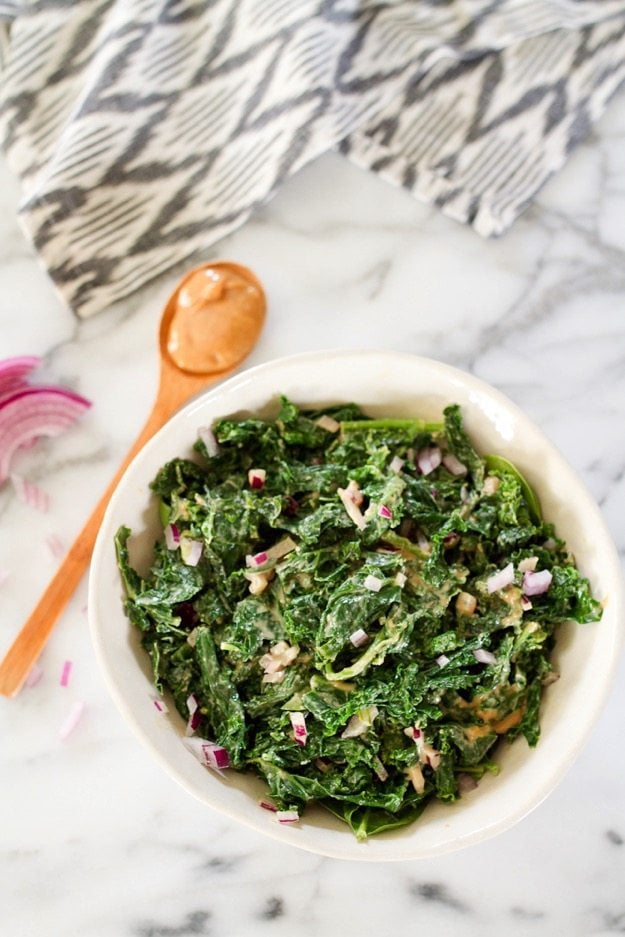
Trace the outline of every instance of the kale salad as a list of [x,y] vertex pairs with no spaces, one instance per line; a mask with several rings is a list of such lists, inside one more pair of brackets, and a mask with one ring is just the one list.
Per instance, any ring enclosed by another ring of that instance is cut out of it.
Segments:
[[187,724],[186,744],[208,767],[252,772],[265,779],[270,793],[262,805],[281,822],[297,822],[309,801],[319,803],[348,824],[359,839],[414,821],[432,799],[452,803],[477,784],[485,772],[497,772],[496,748],[522,735],[532,747],[539,741],[543,688],[558,677],[550,660],[560,623],[597,621],[602,610],[553,526],[542,519],[538,498],[514,466],[499,456],[478,456],[465,431],[459,406],[448,405],[439,424],[416,419],[370,419],[354,404],[305,411],[283,396],[277,419],[223,419],[199,431],[194,461],[177,457],[161,468],[151,487],[159,500],[163,534],[155,546],[152,568],[144,578],[131,567],[128,552],[129,529],[123,526],[116,535],[117,557],[126,592],[125,610],[150,658],[158,694],[168,691]]

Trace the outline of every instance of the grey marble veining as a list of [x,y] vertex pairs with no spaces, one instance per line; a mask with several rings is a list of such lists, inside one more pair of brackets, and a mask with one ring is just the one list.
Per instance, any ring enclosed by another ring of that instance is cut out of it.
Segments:
[[[524,821],[498,838],[437,860],[391,865],[352,865],[285,848],[206,810],[175,785],[136,742],[109,699],[94,661],[85,622],[86,582],[81,584],[42,657],[43,679],[12,701],[0,701],[2,749],[0,779],[0,927],[3,937],[263,937],[317,937],[346,933],[384,937],[405,932],[451,937],[598,937],[625,933],[625,748],[622,744],[625,679],[623,663],[603,716],[583,753],[556,791]],[[330,154],[309,167],[215,252],[253,266],[265,284],[270,304],[268,324],[248,363],[312,348],[380,347],[430,355],[468,369],[499,387],[538,422],[581,475],[600,504],[621,554],[625,542],[625,100],[616,100],[595,133],[505,238],[489,242]],[[50,495],[50,511],[42,515],[20,502],[9,484],[0,489],[0,653],[4,650],[57,565],[48,538],[70,542],[147,415],[157,382],[155,336],[160,310],[177,277],[175,272],[111,310],[81,324],[63,307],[18,228],[16,185],[0,164],[0,357],[33,352],[44,356],[41,378],[73,387],[93,400],[93,407],[75,430],[23,452],[15,469],[43,487]],[[86,701],[84,717],[70,738],[60,742],[57,731],[74,700]],[[62,661],[75,661],[69,687],[58,686]]]

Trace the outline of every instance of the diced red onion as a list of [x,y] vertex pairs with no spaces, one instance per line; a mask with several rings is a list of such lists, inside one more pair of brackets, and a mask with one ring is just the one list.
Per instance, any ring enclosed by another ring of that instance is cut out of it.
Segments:
[[92,404],[79,395],[65,389],[53,387],[38,387],[26,386],[4,396],[0,401],[0,483],[9,477],[11,463],[15,454],[20,447],[28,445],[36,438],[42,436],[56,436],[67,430],[84,412]]
[[65,660],[63,664],[60,679],[60,685],[63,687],[67,687],[69,683],[72,667],[73,665],[71,660]]
[[491,594],[508,586],[514,582],[514,568],[512,563],[508,563],[507,566],[493,574],[486,580],[487,591]]
[[257,490],[263,488],[266,480],[266,470],[262,469],[250,469],[248,472],[248,482],[251,488]]
[[404,573],[400,571],[395,575],[394,580],[395,584],[401,588],[403,588],[407,581],[407,577]]
[[272,673],[265,672],[262,682],[269,684],[274,684],[281,683],[284,678],[285,674],[285,670],[283,669]]
[[162,699],[155,697],[152,700],[155,709],[161,714],[167,714],[169,711],[168,707]]
[[422,474],[427,475],[434,471],[441,464],[442,458],[441,450],[435,445],[430,447],[426,447],[420,450],[417,455],[417,464]]
[[183,536],[180,540],[180,547],[181,557],[185,565],[192,567],[197,566],[202,555],[203,547],[203,542]]
[[402,469],[405,463],[403,459],[398,456],[394,456],[391,461],[389,465],[390,470],[395,473],[399,473]]
[[299,819],[299,812],[292,810],[290,811],[276,811],[275,816],[277,821],[284,824],[293,823],[297,822]]
[[268,555],[266,551],[262,551],[258,553],[253,555],[246,555],[246,565],[251,568],[261,566],[268,562]]
[[425,787],[425,780],[421,768],[419,764],[416,764],[405,770],[415,790],[419,794],[423,794]]
[[228,751],[223,747],[212,741],[196,737],[183,738],[183,743],[188,750],[205,766],[215,770],[222,770],[230,767],[230,759]]
[[340,428],[340,423],[330,416],[325,414],[316,420],[316,425],[332,433],[336,433]]
[[368,639],[368,633],[361,628],[359,628],[350,635],[349,639],[352,644],[356,647],[360,647],[367,643]]
[[175,524],[171,523],[164,528],[165,542],[168,550],[176,550],[180,545],[181,536],[178,528]]
[[532,603],[529,598],[528,599],[524,594],[521,598],[521,607],[523,611],[530,611],[533,607]]
[[14,489],[20,500],[25,504],[45,514],[49,509],[49,496],[42,488],[15,473],[11,473],[11,481]]
[[527,557],[521,560],[518,564],[518,570],[522,572],[532,572],[535,570],[538,563],[538,557],[534,556],[530,557]]
[[386,519],[392,519],[392,513],[390,509],[386,505],[380,504],[377,511],[378,515],[379,516]]
[[199,706],[197,698],[193,692],[187,698],[186,703],[188,711],[191,716],[197,711]]
[[477,662],[489,665],[495,663],[497,659],[495,655],[490,651],[486,649],[482,648],[478,648],[472,652]]
[[416,536],[417,545],[423,553],[427,554],[431,554],[431,544],[427,538],[420,529],[417,529]]
[[349,490],[352,484],[351,480],[347,489],[338,488],[337,492],[343,504],[348,515],[358,529],[364,529],[366,526],[366,520],[360,509],[359,505],[354,501],[354,489]]
[[208,456],[212,458],[218,456],[220,451],[218,442],[212,429],[208,427],[199,427],[197,433],[198,436],[204,445]]
[[412,739],[416,742],[422,738],[422,731],[417,725],[404,728],[404,734],[408,737]]
[[442,458],[442,462],[445,467],[452,475],[457,476],[466,475],[468,470],[466,465],[459,460],[453,453],[446,453]]
[[444,654],[442,654],[437,657],[435,661],[440,668],[447,666],[451,660]]
[[295,741],[300,745],[305,746],[308,734],[306,724],[305,716],[303,712],[293,711],[288,713],[293,730],[293,736]]
[[75,730],[83,715],[85,707],[85,702],[81,700],[75,702],[71,708],[65,720],[62,724],[59,730],[59,735],[61,739],[65,739]]
[[374,592],[379,592],[383,585],[383,581],[377,577],[370,574],[365,577],[363,584],[364,588]]
[[42,677],[44,672],[42,668],[36,663],[32,667],[25,681],[24,685],[27,687],[33,687],[39,682]]
[[259,802],[259,806],[264,809],[276,813],[278,808],[272,803],[268,801],[263,800]]
[[542,570],[538,572],[528,571],[524,573],[523,580],[523,593],[527,596],[534,596],[544,594],[549,588],[553,578],[552,573],[548,570]]

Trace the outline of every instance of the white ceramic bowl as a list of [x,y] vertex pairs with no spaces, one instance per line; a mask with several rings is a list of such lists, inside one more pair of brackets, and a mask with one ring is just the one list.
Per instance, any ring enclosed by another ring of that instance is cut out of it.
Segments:
[[[379,861],[432,857],[496,835],[522,818],[548,795],[577,757],[604,704],[621,646],[623,598],[619,561],[602,517],[587,491],[555,448],[519,409],[496,390],[466,373],[432,360],[394,353],[326,352],[288,357],[245,371],[192,402],[161,429],[130,465],[108,507],[94,551],[89,584],[89,615],[93,641],[110,691],[123,716],[166,771],[204,804],[276,839],[317,853],[342,858]],[[308,808],[300,824],[284,826],[257,805],[267,788],[258,778],[229,771],[220,777],[203,767],[181,744],[185,724],[171,705],[168,716],[159,715],[150,701],[154,694],[148,660],[124,614],[122,588],[114,556],[113,535],[121,523],[133,528],[131,557],[138,568],[146,567],[158,528],[156,505],[148,486],[158,469],[172,457],[190,455],[197,428],[223,416],[246,413],[275,414],[277,397],[282,391],[299,404],[319,406],[355,400],[372,416],[439,418],[446,403],[460,403],[468,431],[478,451],[499,453],[515,463],[539,493],[545,517],[553,522],[575,555],[582,573],[591,580],[595,595],[607,603],[600,623],[563,626],[556,651],[562,678],[547,689],[543,704],[541,741],[531,750],[522,738],[498,751],[499,777],[486,776],[476,790],[453,805],[432,804],[415,824],[357,843],[349,829],[321,808]]]

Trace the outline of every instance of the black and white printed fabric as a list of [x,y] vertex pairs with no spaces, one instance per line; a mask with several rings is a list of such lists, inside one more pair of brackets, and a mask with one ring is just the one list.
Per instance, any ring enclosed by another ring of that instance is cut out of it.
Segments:
[[0,78],[0,135],[8,160],[24,186],[20,212],[26,229],[67,303],[81,316],[93,314],[241,225],[291,174],[331,147],[487,236],[503,233],[587,132],[625,76],[625,2],[611,0],[119,0],[0,0],[0,19],[5,23]]

